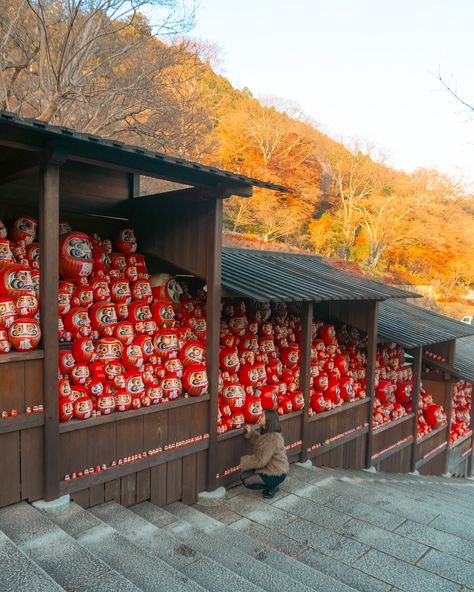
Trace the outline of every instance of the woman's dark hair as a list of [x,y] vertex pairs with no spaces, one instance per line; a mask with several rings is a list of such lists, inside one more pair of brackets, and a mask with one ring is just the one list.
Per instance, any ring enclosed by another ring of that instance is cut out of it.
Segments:
[[265,409],[265,414],[266,424],[264,428],[262,429],[262,433],[269,433],[276,432],[281,433],[281,427],[279,417],[277,413],[274,409]]

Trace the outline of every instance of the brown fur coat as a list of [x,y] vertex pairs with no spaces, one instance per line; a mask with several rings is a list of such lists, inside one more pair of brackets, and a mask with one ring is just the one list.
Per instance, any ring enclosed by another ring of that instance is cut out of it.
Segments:
[[254,445],[254,454],[243,456],[240,462],[241,470],[244,471],[254,469],[260,473],[273,476],[282,475],[286,475],[289,471],[289,465],[283,439],[282,433],[274,432],[260,435],[256,431],[252,430],[245,437],[251,439]]

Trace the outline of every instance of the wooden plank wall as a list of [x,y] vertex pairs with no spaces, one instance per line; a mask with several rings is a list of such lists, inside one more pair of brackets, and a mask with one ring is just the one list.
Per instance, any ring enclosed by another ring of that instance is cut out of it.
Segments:
[[[2,477],[2,485],[0,489],[0,507],[23,500],[33,501],[42,497],[43,491],[43,427],[37,427],[15,430],[2,433],[2,425],[0,422],[0,473]],[[43,404],[43,392],[42,388],[43,372],[43,359],[0,363],[0,411],[16,409],[19,415],[17,419],[13,419],[8,421],[14,428],[14,422],[18,421],[18,425],[26,418],[23,414],[27,406]]]
[[353,440],[342,445],[338,446],[327,452],[315,457],[312,461],[315,466],[340,468],[347,469],[362,469],[365,465],[365,460],[367,440],[365,435],[361,435]]
[[[109,466],[114,461],[155,448],[178,442],[185,439],[207,433],[208,419],[208,400],[199,403],[140,416],[96,426],[67,432],[61,434],[61,477],[91,467],[105,463]],[[205,464],[206,450],[122,477],[72,494],[73,499],[86,508],[114,499],[126,507],[150,499],[160,506],[181,499],[187,503],[194,502],[197,491],[202,491],[206,486],[198,472]]]

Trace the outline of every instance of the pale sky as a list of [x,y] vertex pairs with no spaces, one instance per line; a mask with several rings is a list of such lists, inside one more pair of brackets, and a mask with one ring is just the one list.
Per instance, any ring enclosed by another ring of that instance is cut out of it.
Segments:
[[275,96],[294,101],[329,134],[338,138],[358,137],[380,147],[395,167],[410,170],[420,166],[433,166],[450,173],[461,173],[474,182],[474,118],[443,90],[435,75],[440,70],[446,79],[451,79],[467,103],[474,104],[474,0],[200,0],[196,27],[190,34],[221,47],[221,72],[238,88],[248,87],[255,96]]

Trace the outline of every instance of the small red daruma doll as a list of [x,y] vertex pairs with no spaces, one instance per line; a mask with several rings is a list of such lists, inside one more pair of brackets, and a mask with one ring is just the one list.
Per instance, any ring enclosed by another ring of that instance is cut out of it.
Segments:
[[79,384],[84,385],[90,377],[89,365],[83,364],[76,364],[71,370],[69,376],[72,383],[76,385]]
[[276,385],[266,385],[259,387],[258,391],[263,409],[276,409],[278,405],[277,392]]
[[183,364],[179,358],[172,358],[165,361],[164,365],[166,373],[175,375],[179,377],[179,378],[183,378]]
[[26,251],[28,260],[31,267],[35,269],[39,269],[40,257],[40,248],[39,243],[32,243],[27,247]]
[[21,241],[28,245],[34,242],[38,225],[36,219],[28,216],[23,216],[16,219],[12,225],[10,229],[9,235],[11,240],[16,243]]
[[39,303],[37,297],[33,295],[29,294],[23,294],[17,299],[16,303],[17,315],[26,318],[34,318],[39,309]]
[[139,369],[143,368],[144,362],[144,358],[142,350],[139,345],[132,343],[124,346],[121,359],[123,364],[128,370]]
[[71,396],[71,385],[69,379],[65,378],[66,379],[59,379],[58,382],[58,397],[59,399],[64,398],[70,398]]
[[292,344],[287,347],[283,347],[280,352],[280,356],[283,366],[292,369],[296,367],[299,363],[300,355],[299,348],[296,344]]
[[133,300],[143,301],[150,305],[153,301],[153,297],[150,280],[138,279],[132,283],[130,287],[132,295]]
[[63,220],[59,222],[59,235],[63,235],[68,233],[72,231],[72,228],[69,222]]
[[163,396],[163,391],[161,387],[162,386],[154,385],[147,388],[146,393],[150,400],[152,405],[158,404],[162,402]]
[[246,422],[250,424],[257,424],[263,413],[262,404],[260,399],[256,397],[247,397],[244,406],[243,410]]
[[237,347],[221,347],[220,349],[219,358],[220,368],[222,371],[226,371],[230,374],[234,374],[238,372],[240,368],[240,364]]
[[30,318],[19,318],[14,321],[8,330],[8,337],[11,344],[15,351],[29,351],[35,349],[39,344],[41,337],[40,325],[34,320]]
[[14,299],[9,297],[0,297],[0,327],[8,328],[13,322],[15,318],[17,313],[16,308],[16,303]]
[[91,242],[89,238],[86,234],[78,232],[71,232],[62,236],[60,240],[59,267],[60,277],[65,280],[75,280],[80,278],[87,277],[92,273],[93,263]]
[[247,331],[247,327],[248,323],[247,318],[243,313],[239,315],[234,315],[229,319],[228,323],[231,333],[235,336],[239,337],[243,337]]
[[115,410],[120,412],[124,412],[129,410],[131,406],[132,402],[132,395],[125,390],[119,390],[115,395]]
[[95,351],[96,351],[97,357],[100,362],[105,363],[112,360],[120,360],[123,350],[123,346],[121,342],[116,338],[112,337],[105,337],[98,340]]
[[190,396],[199,396],[208,392],[208,380],[206,366],[201,364],[192,364],[185,369],[183,377],[183,386]]
[[112,302],[98,302],[93,305],[90,310],[90,316],[92,328],[96,331],[98,331],[100,335],[104,337],[113,335],[114,327],[118,321],[115,306]]
[[4,239],[0,239],[0,268],[2,268],[15,263],[15,259],[10,247],[10,241]]
[[122,253],[128,255],[134,253],[137,249],[137,242],[135,237],[134,230],[130,228],[126,228],[119,231],[115,239],[115,243],[118,250]]
[[110,287],[111,300],[115,303],[123,303],[128,305],[132,300],[132,294],[129,282],[123,279],[116,279],[111,282]]
[[119,321],[114,327],[114,332],[113,334],[122,344],[126,345],[131,344],[135,337],[134,327],[132,323],[128,321]]
[[84,420],[88,419],[92,416],[93,406],[92,401],[89,397],[85,396],[83,397],[79,397],[74,403],[74,417],[79,420]]
[[446,414],[442,406],[434,404],[429,404],[425,410],[424,415],[426,422],[430,428],[435,429],[446,423]]
[[64,327],[67,332],[70,333],[73,339],[90,336],[92,330],[91,323],[87,308],[72,308],[64,317]]
[[297,390],[292,393],[291,393],[289,397],[291,401],[293,411],[298,411],[304,408],[304,404],[305,404],[303,392]]
[[62,376],[68,376],[76,363],[72,353],[68,350],[60,350],[59,353],[59,371]]
[[61,423],[69,422],[72,418],[74,413],[74,405],[73,401],[71,401],[69,397],[61,397],[59,400],[59,407],[58,405],[59,413],[59,419]]
[[152,290],[155,300],[170,300],[175,308],[179,305],[181,294],[183,294],[183,290],[175,277],[168,274],[159,274],[152,276],[151,281]]
[[204,348],[202,344],[198,341],[194,340],[190,340],[185,343],[181,350],[180,354],[180,358],[182,362],[184,367],[188,366],[195,363],[202,363],[204,358]]
[[68,291],[64,290],[65,289],[60,289],[58,293],[58,312],[59,316],[64,316],[71,308],[71,296]]
[[234,383],[225,383],[223,388],[222,395],[222,399],[224,404],[228,404],[233,413],[236,409],[242,409],[244,405],[246,397],[245,390],[242,384]]
[[8,340],[8,333],[6,329],[0,329],[0,354],[9,353],[11,349],[11,345],[9,341]]
[[82,364],[88,364],[97,358],[95,351],[94,345],[92,341],[89,337],[83,337],[75,340],[72,345],[72,352],[75,359],[77,363]]
[[153,318],[149,305],[141,301],[133,302],[128,306],[129,314],[128,320],[134,324],[134,328],[136,333],[141,333],[141,334],[145,332],[145,323]]
[[153,317],[157,324],[161,328],[165,328],[171,326],[175,319],[175,313],[171,301],[165,300],[161,300],[159,301],[155,301],[151,308],[152,313]]
[[108,249],[105,247],[96,245],[92,248],[93,268],[95,273],[99,272],[106,273],[109,271],[111,263]]
[[102,394],[98,396],[96,402],[97,406],[97,410],[100,411],[102,415],[106,415],[111,414],[115,409],[116,405],[115,396],[108,394]]
[[153,339],[153,343],[156,350],[157,355],[164,359],[169,358],[172,354],[176,355],[178,353],[179,347],[178,339],[176,331],[172,329],[159,329],[156,333]]
[[171,375],[166,375],[161,381],[161,387],[163,391],[163,397],[167,399],[172,400],[177,398],[181,396],[183,387],[181,379],[175,376]]
[[105,391],[104,381],[93,376],[88,383],[88,393],[91,398],[95,399],[102,395]]
[[94,301],[97,302],[103,301],[107,301],[107,302],[111,300],[111,293],[108,282],[103,278],[99,277],[95,277],[90,280],[89,285],[93,292]]
[[19,265],[13,264],[0,269],[0,296],[9,297],[15,299],[24,294],[35,294],[35,288],[31,274],[30,268],[23,265]]
[[131,394],[132,398],[140,395],[146,391],[141,372],[133,370],[129,371],[125,372],[124,376],[125,380],[125,390]]
[[145,361],[147,361],[154,355],[155,351],[152,338],[147,335],[139,335],[134,338],[133,343],[137,345],[141,348],[143,355]]
[[83,286],[78,286],[75,291],[71,299],[71,307],[81,307],[89,309],[94,303],[93,291],[91,287],[87,285]]

